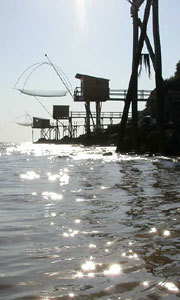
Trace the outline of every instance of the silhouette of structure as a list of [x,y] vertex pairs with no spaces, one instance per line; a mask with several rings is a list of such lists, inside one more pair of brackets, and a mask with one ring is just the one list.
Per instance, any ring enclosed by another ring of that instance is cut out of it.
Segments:
[[[134,0],[130,1],[131,5],[131,14],[133,18],[133,54],[132,71],[130,79],[121,121],[120,125],[120,129],[118,139],[117,148],[117,152],[121,152],[124,137],[125,133],[128,116],[130,105],[132,102],[132,124],[134,152],[138,152],[138,129],[137,106],[137,96],[138,74],[138,69],[140,62],[143,47],[145,42],[154,67],[156,82],[157,104],[157,126],[159,133],[159,152],[162,153],[164,152],[164,106],[165,98],[167,93],[164,82],[162,78],[161,48],[160,42],[159,27],[159,17],[158,8],[159,0]],[[153,23],[154,51],[149,39],[147,35],[147,27],[149,19],[151,9],[152,7]],[[145,4],[143,21],[142,22],[138,16],[138,11],[140,7],[144,2]]]
[[86,116],[86,132],[89,136],[90,132],[90,119],[92,118],[92,121],[94,125],[94,120],[92,117],[91,111],[90,106],[90,102],[95,102],[96,106],[96,121],[95,126],[97,134],[100,130],[101,126],[101,114],[102,102],[107,101],[109,98],[109,79],[99,78],[91,76],[80,74],[76,74],[75,78],[80,79],[81,83],[81,87],[80,89],[76,89],[74,95],[74,101],[81,101],[85,102]]
[[[108,101],[125,101],[127,94],[127,90],[120,90],[116,89],[110,90],[109,85],[109,79],[100,78],[92,76],[80,74],[76,74],[75,78],[80,79],[81,82],[81,86],[76,88],[74,92],[74,102],[85,102],[85,108],[86,112],[85,123],[86,133],[88,136],[91,132],[91,122],[97,134],[100,132],[103,126],[103,119],[106,118],[108,113],[106,113],[106,116],[101,114],[102,107],[102,103]],[[150,90],[139,90],[136,94],[136,101],[146,101],[149,96],[151,92]],[[95,115],[91,112],[90,103],[95,101],[96,107],[96,111]],[[112,115],[111,119],[116,118],[115,113],[111,113]],[[73,112],[71,117],[74,117]]]

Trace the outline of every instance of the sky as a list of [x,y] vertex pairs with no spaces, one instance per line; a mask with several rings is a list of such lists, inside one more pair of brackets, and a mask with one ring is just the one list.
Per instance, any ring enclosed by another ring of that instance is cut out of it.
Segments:
[[[130,4],[125,0],[0,0],[1,7],[0,14],[0,37],[1,41],[0,56],[0,79],[1,83],[0,118],[0,142],[18,142],[31,141],[31,128],[22,127],[15,124],[14,121],[23,121],[25,112],[36,117],[49,118],[48,114],[37,102],[34,98],[19,93],[14,87],[20,75],[33,64],[46,61],[45,54],[48,54],[49,58],[65,72],[74,87],[79,86],[79,82],[75,77],[76,72],[110,79],[110,89],[127,89],[131,72],[132,58],[132,19],[130,15]],[[168,78],[174,75],[176,64],[180,59],[180,37],[179,33],[180,23],[180,0],[159,0],[160,20],[160,30],[162,51],[163,77]],[[62,84],[52,68],[46,64],[34,72],[26,84],[26,88],[48,90],[64,90]],[[70,111],[84,110],[82,103],[74,103],[70,95],[62,98],[40,98],[45,107],[51,112],[53,105],[70,105]],[[144,71],[139,80],[139,89],[155,89],[154,74],[150,80]],[[103,105],[103,111],[123,111],[123,102],[109,102]],[[28,75],[26,73],[18,83],[18,88],[22,88]],[[148,27],[149,36],[152,42],[152,28],[150,19]],[[142,17],[144,4],[139,11]],[[148,52],[144,46],[143,53]],[[144,109],[141,103],[139,110]]]

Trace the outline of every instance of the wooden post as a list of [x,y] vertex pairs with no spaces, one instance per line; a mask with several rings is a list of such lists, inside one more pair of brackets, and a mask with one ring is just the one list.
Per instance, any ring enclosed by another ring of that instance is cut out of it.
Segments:
[[99,133],[101,125],[101,118],[100,120],[101,112],[101,102],[100,101],[96,101],[96,129],[97,133]]
[[131,76],[127,93],[125,104],[121,121],[120,126],[120,128],[118,136],[117,147],[116,151],[119,152],[121,151],[121,147],[123,140],[125,132],[128,116],[130,104],[133,97],[134,91],[134,83],[136,79],[137,75],[137,71],[138,69],[141,52],[143,47],[146,34],[147,25],[150,13],[151,4],[151,0],[147,0],[144,15],[140,37],[138,42],[138,46],[136,54],[133,61],[133,67]]
[[154,39],[155,55],[155,73],[156,87],[157,107],[157,124],[159,132],[159,151],[160,153],[164,153],[165,148],[164,143],[164,104],[165,98],[164,87],[162,81],[162,66],[161,51],[161,47],[159,29],[159,2],[158,0],[154,0],[152,1],[153,9],[153,35]]
[[59,131],[58,120],[56,120],[56,138],[57,142],[59,138]]
[[[139,146],[138,145],[138,106],[137,102],[138,94],[137,92],[138,88],[138,71],[137,69],[134,83],[134,91],[132,101],[132,133],[133,147],[135,152],[137,153],[138,151]],[[139,34],[138,25],[138,7],[136,4],[136,0],[133,0],[132,5],[133,10],[132,8],[133,16],[132,14],[133,20],[133,62],[137,51]],[[133,64],[132,62],[132,66],[133,68]]]
[[86,134],[89,135],[91,131],[90,130],[90,101],[86,101],[85,105],[86,113]]
[[72,113],[71,111],[71,116],[69,118],[69,130],[70,138],[74,137],[73,136],[73,131],[72,118]]
[[[168,103],[168,107],[170,119],[172,119],[172,114],[173,116],[172,109],[172,102],[170,100],[168,93],[168,89],[164,80],[162,76],[161,78],[162,84],[164,91],[164,98],[166,103]],[[155,56],[155,54],[152,47],[149,39],[147,33],[145,39],[146,46],[148,50],[153,66],[155,72],[156,69]],[[142,24],[140,19],[138,19],[138,23],[140,28],[142,27]]]

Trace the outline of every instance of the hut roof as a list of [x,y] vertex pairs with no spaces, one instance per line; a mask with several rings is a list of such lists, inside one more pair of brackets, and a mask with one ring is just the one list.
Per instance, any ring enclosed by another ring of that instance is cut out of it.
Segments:
[[99,80],[110,81],[109,79],[101,78],[93,76],[82,74],[77,73],[75,76],[75,78],[79,79],[86,78]]

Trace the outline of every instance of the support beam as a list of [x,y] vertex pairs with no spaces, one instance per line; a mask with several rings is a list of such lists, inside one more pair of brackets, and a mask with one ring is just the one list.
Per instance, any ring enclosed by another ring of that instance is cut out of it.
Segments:
[[96,101],[96,132],[99,133],[101,128],[101,102],[100,101]]
[[69,135],[71,139],[73,136],[73,131],[72,118],[72,112],[71,115],[69,118]]
[[120,130],[118,136],[117,148],[116,151],[119,152],[121,151],[121,148],[125,132],[128,116],[130,104],[132,100],[134,91],[134,83],[136,79],[136,76],[139,64],[140,57],[144,43],[145,38],[146,34],[147,25],[149,18],[151,6],[151,0],[147,0],[146,6],[145,9],[144,16],[141,33],[138,43],[138,46],[136,54],[133,61],[133,67],[131,76],[128,89],[127,95],[123,112],[123,114],[120,126]]
[[59,138],[59,127],[58,120],[56,120],[56,127],[55,138],[58,142]]
[[[168,89],[164,80],[163,77],[161,78],[164,91],[165,103],[167,103],[169,110],[168,109],[169,118],[172,119],[173,119],[172,108],[172,103],[170,98],[168,94]],[[145,39],[146,46],[148,50],[153,66],[155,72],[156,71],[155,58],[155,54],[153,50],[153,46],[152,48],[151,43],[149,39],[147,33]],[[138,20],[139,26],[141,29],[142,27],[142,23],[140,19]]]
[[161,48],[160,38],[159,27],[159,2],[158,0],[154,0],[152,1],[153,11],[153,32],[155,51],[155,73],[156,87],[157,107],[157,124],[159,132],[159,152],[163,154],[165,149],[164,140],[164,109],[165,95],[164,88],[162,80],[162,69]]
[[[149,39],[147,34],[146,33],[145,40],[146,46],[148,50],[150,57],[155,71],[155,55]],[[141,30],[142,28],[142,23],[139,17],[138,19],[138,25],[140,28]]]
[[85,105],[86,113],[86,134],[89,135],[91,131],[90,130],[90,101],[86,101]]
[[[138,96],[137,90],[138,92],[138,70],[137,70],[134,82],[134,91],[132,101],[132,138],[134,151],[137,153],[138,151],[138,109],[138,104],[137,100]],[[134,7],[133,18],[133,61],[134,61],[137,50],[138,44],[139,35],[138,18],[138,8],[136,5],[136,0],[133,0]]]

